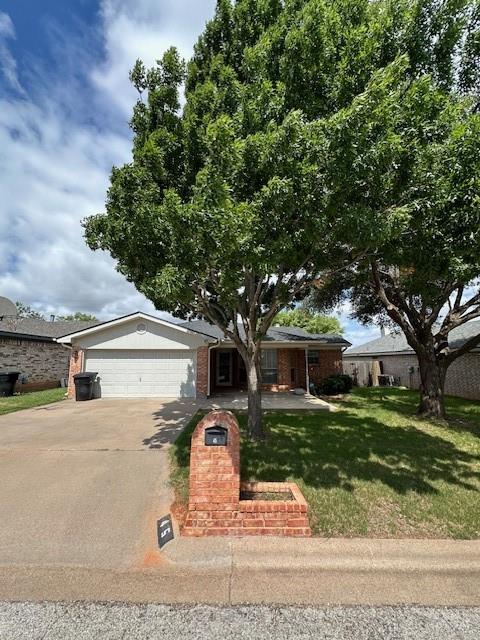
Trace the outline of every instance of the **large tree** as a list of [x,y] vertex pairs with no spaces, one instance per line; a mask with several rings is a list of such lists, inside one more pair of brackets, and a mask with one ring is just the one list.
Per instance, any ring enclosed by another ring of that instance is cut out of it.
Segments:
[[44,320],[43,314],[35,310],[31,306],[21,302],[17,301],[15,304],[17,309],[17,313],[19,317],[37,319]]
[[272,86],[259,87],[245,76],[244,51],[275,21],[282,8],[281,2],[238,2],[233,10],[229,2],[222,1],[199,41],[186,78],[186,104],[180,112],[179,90],[185,79],[184,66],[174,49],[168,50],[156,67],[147,71],[138,61],[130,76],[140,95],[131,123],[134,134],[133,162],[113,170],[105,212],[86,221],[86,236],[90,247],[108,249],[118,263],[118,269],[158,307],[183,317],[201,316],[222,329],[224,335],[232,339],[246,364],[248,384],[248,425],[251,437],[262,438],[260,344],[277,312],[304,294],[305,288],[327,263],[328,228],[322,229],[318,203],[321,198],[314,155],[317,134],[300,111],[284,110],[282,94]]
[[98,321],[97,317],[91,314],[85,312],[81,312],[77,311],[77,312],[63,316],[58,316],[58,320],[69,321],[76,321],[93,322]]
[[293,326],[303,328],[308,332],[314,334],[335,334],[339,335],[343,334],[343,328],[338,318],[334,316],[317,313],[302,307],[293,309],[285,310],[275,316],[273,323],[280,326]]
[[[444,387],[447,368],[458,358],[480,344],[480,331],[459,345],[451,336],[452,331],[480,316],[480,117],[475,97],[447,91],[430,75],[411,79],[408,58],[401,58],[374,77],[364,94],[332,119],[329,134],[329,154],[332,160],[328,179],[332,216],[342,213],[338,220],[338,231],[345,238],[349,238],[350,251],[364,250],[363,258],[351,269],[330,285],[334,294],[349,288],[356,316],[363,321],[391,322],[402,330],[418,359],[421,383],[418,413],[424,416],[444,417]],[[325,288],[317,294],[318,307],[322,307],[329,289]],[[370,234],[373,223],[378,226],[374,242]]]
[[[247,367],[249,396],[249,431],[255,437],[261,437],[260,344],[275,315],[286,306],[306,295],[313,282],[321,284],[365,250],[337,232],[348,227],[331,216],[327,166],[331,119],[365,90],[374,73],[406,51],[418,74],[434,69],[441,84],[451,76],[450,54],[458,39],[458,26],[465,3],[458,0],[447,3],[442,20],[437,20],[439,1],[338,0],[219,0],[215,15],[199,39],[186,72],[174,48],[167,51],[157,66],[147,71],[138,60],[130,76],[140,95],[130,124],[134,134],[132,163],[113,169],[105,212],[86,221],[86,235],[89,246],[108,250],[117,261],[118,269],[158,307],[182,316],[202,316],[222,329],[234,342]],[[386,229],[366,217],[372,243]],[[478,43],[471,36],[469,60],[475,57]],[[185,105],[180,109],[179,89],[185,81]]]

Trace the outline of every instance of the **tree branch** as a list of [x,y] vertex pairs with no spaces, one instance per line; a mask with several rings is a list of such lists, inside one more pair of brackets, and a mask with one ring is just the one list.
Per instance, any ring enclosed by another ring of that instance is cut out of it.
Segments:
[[412,328],[403,315],[401,311],[389,298],[381,281],[377,263],[374,258],[369,261],[373,280],[372,287],[382,303],[387,313],[402,329],[409,344],[416,351],[421,350],[421,343],[418,341]]
[[480,333],[476,336],[474,336],[465,342],[462,346],[458,348],[453,350],[447,349],[444,357],[444,361],[449,365],[458,358],[476,347],[480,345]]

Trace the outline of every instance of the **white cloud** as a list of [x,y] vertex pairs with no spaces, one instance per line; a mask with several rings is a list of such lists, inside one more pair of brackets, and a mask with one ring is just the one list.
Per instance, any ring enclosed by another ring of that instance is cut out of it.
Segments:
[[23,95],[24,91],[19,81],[17,73],[17,64],[8,47],[7,40],[15,38],[15,30],[9,15],[1,11],[0,12],[0,69],[11,88]]
[[[80,222],[85,217],[103,210],[110,169],[113,164],[122,164],[130,159],[130,134],[126,122],[136,97],[129,85],[128,72],[137,57],[143,57],[148,65],[160,57],[167,46],[177,44],[184,56],[189,55],[194,42],[212,11],[214,1],[204,2],[141,0],[134,3],[124,0],[105,0],[102,4],[102,29],[106,54],[92,69],[82,85],[71,77],[69,65],[76,64],[78,69],[89,69],[91,53],[78,43],[61,42],[63,47],[70,46],[63,59],[64,68],[61,77],[53,78],[45,69],[44,84],[38,81],[26,97],[18,81],[15,61],[7,45],[7,39],[16,35],[9,15],[0,12],[0,47],[1,69],[14,91],[0,97],[0,295],[25,302],[46,313],[62,314],[78,310],[94,313],[103,319],[139,309],[154,313],[153,305],[116,271],[112,258],[101,252],[92,252],[86,247]],[[98,122],[82,116],[82,110],[89,99],[99,109]]]
[[[79,310],[93,313],[105,319],[137,310],[155,312],[152,304],[116,271],[112,259],[104,253],[90,251],[84,243],[80,221],[85,217],[103,210],[110,169],[113,164],[122,164],[130,159],[130,134],[126,124],[137,95],[128,80],[128,72],[139,56],[148,65],[154,63],[168,46],[175,44],[184,57],[188,57],[205,22],[213,13],[215,0],[102,0],[99,27],[105,51],[104,57],[95,62],[85,40],[75,41],[57,27],[51,28],[56,54],[63,66],[61,77],[53,77],[51,71],[39,67],[24,70],[26,78],[44,78],[24,93],[18,79],[16,63],[8,48],[8,39],[15,36],[14,26],[7,14],[0,12],[0,69],[16,92],[0,98],[0,295],[25,302],[46,313],[64,314]],[[349,304],[343,304],[338,314],[346,329],[345,336],[355,345],[378,336],[378,329],[361,327],[349,318]],[[83,84],[78,79],[79,69],[84,75]]]
[[137,0],[103,0],[101,7],[101,13],[104,29],[106,60],[93,71],[92,79],[99,91],[108,93],[127,118],[131,112],[131,107],[137,96],[136,92],[129,82],[128,73],[137,58],[141,58],[147,66],[153,65],[166,49],[174,44],[185,59],[191,56],[193,45],[202,30],[207,19],[212,16],[216,0],[204,0],[197,2],[189,0]]

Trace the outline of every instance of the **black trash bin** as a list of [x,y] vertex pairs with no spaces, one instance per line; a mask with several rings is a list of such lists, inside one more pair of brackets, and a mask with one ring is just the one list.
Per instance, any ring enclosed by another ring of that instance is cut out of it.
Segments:
[[93,399],[94,382],[98,372],[84,372],[74,375],[75,393],[76,401],[85,401]]
[[0,374],[0,397],[5,397],[12,396],[14,392],[14,388],[20,374],[20,372],[5,372]]

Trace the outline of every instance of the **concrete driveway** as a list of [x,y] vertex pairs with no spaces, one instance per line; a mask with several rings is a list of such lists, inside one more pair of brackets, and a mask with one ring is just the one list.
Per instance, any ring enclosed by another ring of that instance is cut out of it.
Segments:
[[0,418],[0,566],[24,565],[100,567],[120,569],[141,566],[148,561],[149,550],[155,547],[155,524],[157,519],[169,511],[171,496],[168,484],[168,447],[198,408],[194,400],[124,399],[103,399],[84,403],[68,401],[6,415]]

